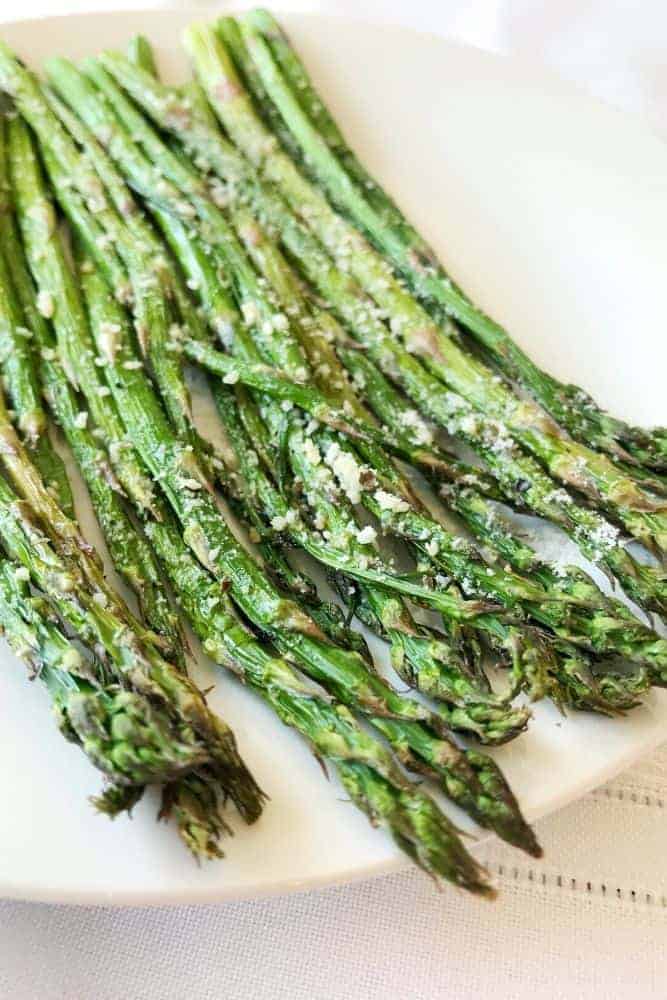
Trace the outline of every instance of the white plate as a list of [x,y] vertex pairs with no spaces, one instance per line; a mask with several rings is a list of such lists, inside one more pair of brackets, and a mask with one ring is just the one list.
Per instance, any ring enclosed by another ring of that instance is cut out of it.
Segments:
[[[439,250],[458,280],[553,373],[577,380],[617,413],[640,422],[665,422],[664,266],[667,259],[667,148],[635,122],[590,100],[541,71],[424,35],[317,16],[290,15],[283,19],[357,148]],[[266,707],[236,682],[203,663],[197,679],[217,685],[210,702],[233,724],[245,757],[271,798],[263,819],[251,830],[235,821],[237,836],[226,844],[226,860],[196,868],[170,830],[155,826],[155,801],[141,802],[132,821],[109,822],[94,814],[85,797],[99,785],[95,773],[77,749],[66,744],[53,725],[43,690],[27,682],[23,667],[3,649],[0,679],[0,802],[0,895],[42,900],[117,903],[164,903],[220,900],[326,884],[388,871],[406,863],[386,835],[370,829],[364,817],[346,802],[335,781],[328,782],[298,736],[278,724]],[[530,732],[497,754],[529,818],[535,819],[583,794],[658,745],[667,734],[667,699],[656,693],[630,717],[616,722],[580,715],[563,720],[550,705],[538,705]],[[108,46],[122,46],[134,32],[143,31],[156,43],[164,70],[176,79],[186,70],[177,39],[193,14],[177,12],[106,13],[5,25],[0,34],[33,65],[55,52],[76,58]]]

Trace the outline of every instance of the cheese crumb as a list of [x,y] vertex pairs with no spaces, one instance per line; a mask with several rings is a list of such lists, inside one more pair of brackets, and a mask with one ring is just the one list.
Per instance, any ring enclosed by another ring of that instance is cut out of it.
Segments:
[[48,319],[54,315],[54,310],[55,308],[52,294],[46,290],[40,290],[37,296],[36,303],[38,311],[42,316]]
[[325,457],[327,464],[332,470],[347,498],[354,504],[359,503],[361,499],[361,468],[351,454],[342,450],[336,442],[332,442],[328,447]]
[[120,345],[121,326],[117,323],[104,321],[100,323],[98,333],[99,347],[102,354],[109,363],[113,364]]
[[271,519],[271,526],[277,531],[282,531],[297,520],[296,512],[290,509],[284,516],[278,515]]
[[377,539],[377,531],[370,525],[364,527],[357,532],[357,541],[362,544],[371,544]]
[[382,510],[390,511],[395,513],[404,512],[409,510],[409,504],[400,498],[383,490],[377,490],[374,495],[376,501]]
[[254,302],[247,301],[242,304],[241,309],[245,322],[250,325],[256,323],[259,317],[258,309]]
[[321,461],[321,456],[319,450],[310,438],[305,438],[303,449],[306,458],[312,465],[319,465]]

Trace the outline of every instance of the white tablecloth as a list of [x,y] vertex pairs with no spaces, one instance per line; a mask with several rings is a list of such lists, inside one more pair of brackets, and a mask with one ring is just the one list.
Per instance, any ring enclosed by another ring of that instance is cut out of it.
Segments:
[[[487,846],[485,858],[502,893],[493,907],[449,892],[437,893],[424,877],[412,871],[355,885],[282,898],[212,907],[147,910],[80,909],[10,902],[0,903],[0,997],[15,1000],[260,1000],[463,1000],[486,997],[576,1000],[602,996],[656,998],[666,997],[667,889],[666,843],[667,747],[651,759],[537,826],[547,859],[537,867],[497,843]],[[658,0],[403,0],[276,0],[276,7],[340,12],[395,21],[449,35],[485,48],[518,53],[545,62],[608,101],[644,116],[655,128],[667,132],[667,5]],[[0,18],[132,6],[124,0],[3,0]]]

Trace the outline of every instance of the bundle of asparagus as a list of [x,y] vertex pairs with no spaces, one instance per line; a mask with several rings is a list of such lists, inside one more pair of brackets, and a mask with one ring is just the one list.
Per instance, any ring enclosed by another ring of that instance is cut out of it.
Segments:
[[[531,714],[514,696],[549,697],[562,707],[619,715],[632,708],[650,686],[667,684],[667,642],[617,597],[603,593],[583,569],[546,562],[514,529],[503,508],[536,514],[559,526],[643,608],[660,615],[667,606],[663,558],[667,544],[667,432],[636,429],[605,414],[584,392],[545,375],[449,278],[430,248],[351,152],[288,39],[267,11],[254,11],[185,33],[198,80],[176,89],[160,82],[149,42],[134,38],[126,55],[109,51],[76,67],[60,57],[48,62],[46,85],[0,44],[0,87],[14,102],[0,133],[0,363],[13,411],[1,407],[0,539],[9,560],[0,564],[0,619],[9,639],[47,681],[63,730],[111,780],[98,806],[112,814],[135,803],[147,782],[164,784],[163,805],[194,855],[215,857],[225,828],[219,800],[229,794],[248,822],[261,811],[262,794],[238,757],[233,738],[186,676],[181,627],[164,580],[210,657],[246,682],[334,768],[353,802],[427,872],[488,896],[492,888],[435,799],[409,775],[426,776],[479,824],[535,856],[541,851],[494,759],[458,738],[497,745],[521,734]],[[75,525],[67,478],[47,436],[43,397],[82,474],[114,565],[139,597],[139,620],[106,584],[97,559]],[[222,451],[203,439],[192,418],[185,363],[205,368],[227,442]],[[378,670],[355,621],[387,640],[394,671],[424,698],[401,695]],[[293,548],[321,563],[341,602],[323,601],[310,577],[291,563]],[[218,487],[256,549],[240,544],[215,497]],[[510,670],[504,692],[491,689],[488,666]],[[627,537],[654,553],[653,563],[628,552]],[[475,453],[475,466],[458,457],[459,443]]]

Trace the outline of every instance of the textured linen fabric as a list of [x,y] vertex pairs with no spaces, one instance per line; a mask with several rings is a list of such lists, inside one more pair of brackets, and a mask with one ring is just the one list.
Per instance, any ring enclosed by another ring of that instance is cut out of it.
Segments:
[[[370,881],[308,893],[217,906],[119,910],[0,902],[0,1000],[317,1000],[469,1000],[492,996],[501,1000],[582,1000],[599,996],[661,998],[667,996],[667,867],[665,863],[665,804],[667,800],[667,746],[649,760],[537,825],[547,858],[539,864],[492,841],[479,849],[501,893],[493,906],[447,890],[438,892],[422,874],[411,870]],[[607,101],[644,116],[654,128],[667,131],[667,6],[657,0],[359,0],[276,0],[275,7],[331,12],[392,21],[444,34],[485,48],[515,53],[547,64]],[[4,0],[0,19],[98,9],[161,6],[158,0]],[[207,5],[190,2],[194,15]]]
[[547,858],[538,864],[495,843],[481,850],[501,893],[493,905],[445,889],[439,893],[424,876],[411,870],[357,884],[290,896],[216,906],[145,909],[72,908],[9,902],[0,903],[0,997],[15,1000],[358,1000],[484,1000],[586,1000],[606,995],[613,998],[664,998],[667,931],[667,871],[664,864],[667,747],[652,759],[537,825]]

